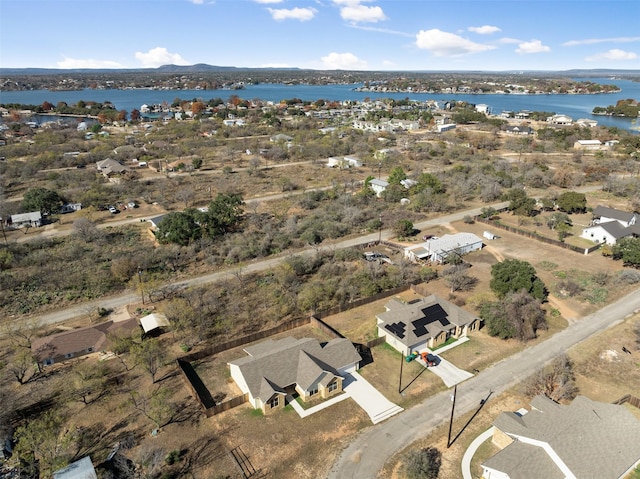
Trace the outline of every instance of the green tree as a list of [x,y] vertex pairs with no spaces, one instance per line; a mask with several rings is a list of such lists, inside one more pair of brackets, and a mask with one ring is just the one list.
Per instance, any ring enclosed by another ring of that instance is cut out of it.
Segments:
[[215,199],[210,203],[207,211],[202,217],[206,230],[210,237],[214,237],[226,233],[228,229],[234,226],[241,220],[243,213],[243,207],[244,203],[240,194],[230,194],[218,193]]
[[49,410],[37,418],[16,429],[15,436],[17,442],[15,451],[22,462],[31,465],[34,469],[39,468],[40,477],[51,477],[52,472],[68,464],[71,457],[71,447],[73,443],[72,433],[65,427],[65,420],[57,410]]
[[562,193],[557,199],[556,203],[559,209],[564,212],[569,214],[576,213],[582,213],[586,212],[586,208],[587,202],[585,194],[572,191]]
[[536,272],[532,265],[528,262],[515,259],[510,259],[494,264],[491,269],[490,289],[500,298],[504,298],[509,293],[524,290],[536,299],[542,301],[546,300],[548,293],[547,289],[543,282],[537,277]]
[[532,216],[535,214],[536,200],[527,196],[525,191],[520,188],[511,188],[504,196],[504,200],[509,201],[508,210],[513,211],[513,214],[524,216]]
[[426,448],[410,452],[407,456],[403,469],[408,479],[435,479],[438,477],[442,461],[442,456],[439,450],[433,446]]
[[202,158],[193,158],[192,161],[192,165],[195,170],[200,169],[203,163],[203,162]]
[[613,258],[617,260],[622,260],[625,265],[631,266],[636,268],[640,266],[640,238],[629,237],[618,240],[612,248]]
[[387,181],[391,185],[400,185],[401,181],[406,180],[407,176],[402,167],[396,166],[391,170]]
[[194,213],[188,210],[184,212],[172,212],[168,214],[161,220],[155,233],[156,238],[162,243],[173,243],[186,246],[192,242],[201,238],[202,234],[201,228],[196,221]]
[[570,227],[572,226],[572,221],[570,217],[566,213],[560,212],[553,212],[547,219],[547,225],[550,229],[555,230],[563,225]]
[[480,315],[487,327],[489,334],[504,339],[514,338],[524,341],[535,339],[538,330],[547,328],[546,315],[540,301],[532,297],[527,291],[510,292],[502,299],[495,302],[486,303],[482,306]]
[[422,191],[426,189],[429,189],[435,194],[445,193],[445,188],[441,181],[435,176],[430,173],[422,173],[417,180],[418,184],[413,187],[413,189],[416,193]]
[[40,211],[40,213],[44,215],[57,213],[64,202],[64,200],[58,193],[41,187],[29,189],[24,195],[22,202],[22,208],[27,211]]
[[397,221],[394,227],[394,232],[397,237],[405,237],[413,235],[414,227],[413,223],[409,220],[405,219],[402,219]]

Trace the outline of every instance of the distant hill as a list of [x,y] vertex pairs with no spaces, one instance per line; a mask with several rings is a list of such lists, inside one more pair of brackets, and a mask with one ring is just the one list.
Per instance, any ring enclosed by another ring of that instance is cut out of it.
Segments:
[[59,69],[37,68],[0,68],[0,75],[47,75],[70,74],[138,73],[182,73],[231,72],[254,71],[301,71],[297,68],[242,68],[231,66],[217,66],[199,63],[192,65],[175,65],[171,64],[153,68],[119,69]]
[[[136,74],[165,73],[174,74],[229,72],[248,72],[252,71],[261,72],[277,71],[282,72],[290,71],[294,72],[311,71],[315,70],[295,68],[254,68],[227,66],[218,66],[199,63],[192,65],[165,65],[155,68],[111,69],[60,69],[38,68],[0,68],[0,75],[8,76],[15,75],[49,75],[72,74],[116,74],[121,73]],[[640,75],[640,70],[600,69],[571,69],[573,70],[554,71],[450,71],[446,73],[475,74],[540,74],[583,77],[596,77]],[[392,72],[386,71],[357,71],[361,74],[387,74]],[[442,73],[442,71],[412,70],[404,73]],[[350,70],[316,70],[319,71],[340,71],[349,72]],[[403,73],[400,69],[397,73]]]

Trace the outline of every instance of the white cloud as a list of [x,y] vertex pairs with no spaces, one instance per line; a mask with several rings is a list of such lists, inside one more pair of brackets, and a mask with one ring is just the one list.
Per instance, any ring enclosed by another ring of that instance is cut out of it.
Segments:
[[351,53],[339,53],[333,52],[325,56],[321,57],[323,68],[332,70],[336,69],[347,70],[361,70],[366,69],[367,63]]
[[490,34],[498,32],[502,31],[501,30],[498,26],[482,25],[484,26],[476,27],[469,27],[468,30],[475,33],[484,35],[485,34]]
[[57,67],[64,69],[92,69],[115,68],[123,68],[123,66],[117,62],[113,61],[106,60],[86,59],[79,59],[69,58],[65,57],[64,60],[57,62]]
[[348,21],[356,23],[375,23],[386,20],[387,18],[380,6],[366,6],[361,3],[371,0],[334,0],[334,4],[340,6],[340,14],[342,19]]
[[452,33],[442,31],[438,29],[422,30],[416,35],[416,47],[427,50],[439,57],[452,56],[456,56],[487,51],[496,48],[493,46],[476,43]]
[[204,4],[204,0],[188,0],[192,3],[198,5]]
[[143,67],[153,68],[168,64],[183,65],[188,65],[189,62],[176,53],[170,53],[165,47],[156,47],[145,53],[141,52],[135,52],[135,58],[140,61]]
[[522,42],[522,40],[517,39],[508,37],[504,37],[499,40],[499,43],[504,44],[517,44]]
[[520,43],[515,51],[520,54],[529,54],[536,53],[547,52],[551,51],[550,47],[543,45],[540,40],[533,40],[529,42],[524,42]]
[[257,3],[262,4],[273,4],[282,3],[283,0],[253,0]]
[[273,19],[277,21],[289,20],[293,20],[306,21],[310,20],[314,17],[317,10],[311,7],[306,8],[280,9],[275,9],[269,8],[267,9],[270,13]]
[[579,40],[574,40],[568,41],[562,44],[564,46],[573,46],[594,44],[601,43],[608,43],[612,42],[617,43],[623,43],[638,42],[640,41],[640,37],[615,37],[613,38],[595,38]]
[[612,49],[605,52],[599,53],[586,58],[584,59],[587,61],[600,61],[604,60],[619,61],[634,60],[638,58],[637,54],[633,52],[616,49]]

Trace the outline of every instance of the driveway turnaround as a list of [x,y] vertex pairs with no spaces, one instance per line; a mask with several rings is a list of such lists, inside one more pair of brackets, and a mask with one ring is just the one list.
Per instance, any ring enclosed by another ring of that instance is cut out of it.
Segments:
[[463,479],[473,479],[471,471],[471,461],[475,453],[480,446],[486,441],[492,437],[494,430],[493,426],[485,431],[477,437],[474,440],[466,450],[462,459],[462,465],[461,463]]
[[364,378],[356,372],[354,372],[346,375],[343,384],[343,391],[350,397],[367,413],[374,424],[378,423],[404,410],[403,409],[385,398],[379,391]]

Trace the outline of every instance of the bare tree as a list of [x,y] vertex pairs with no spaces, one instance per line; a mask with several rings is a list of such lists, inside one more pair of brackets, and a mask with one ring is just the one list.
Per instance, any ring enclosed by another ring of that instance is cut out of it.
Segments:
[[573,371],[573,365],[567,355],[563,354],[554,359],[548,367],[541,368],[532,375],[526,382],[524,386],[525,393],[531,397],[542,394],[557,402],[564,400],[570,400],[576,397],[579,390],[575,383],[575,377]]
[[91,242],[99,237],[100,233],[95,223],[86,218],[77,218],[73,223],[74,230],[76,235],[80,238],[86,242]]

